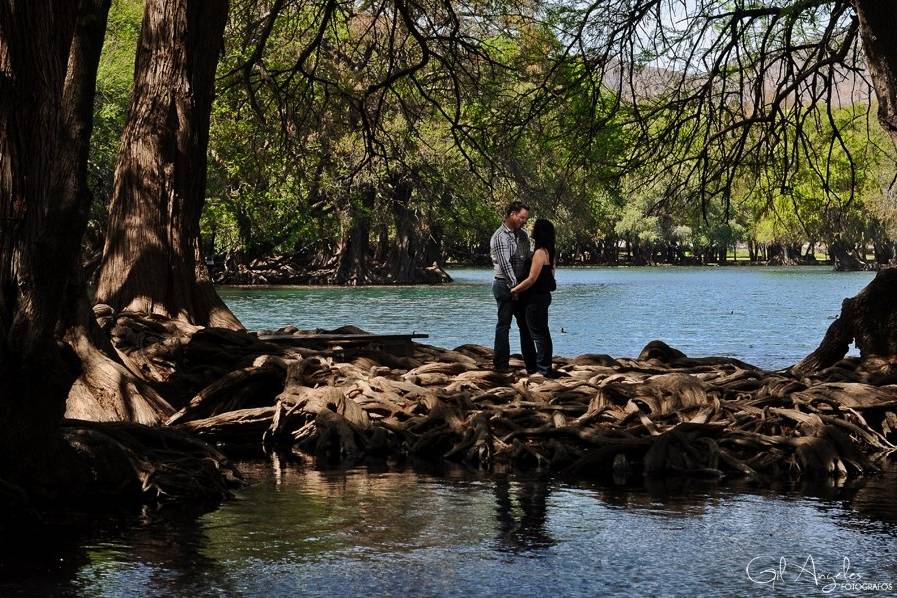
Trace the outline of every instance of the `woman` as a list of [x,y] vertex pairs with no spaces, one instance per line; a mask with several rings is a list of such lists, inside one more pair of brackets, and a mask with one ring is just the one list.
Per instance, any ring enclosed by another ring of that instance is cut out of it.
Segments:
[[525,318],[536,347],[537,357],[537,372],[549,378],[557,378],[563,375],[552,368],[552,341],[548,325],[548,308],[551,303],[551,292],[556,289],[554,274],[555,254],[555,230],[553,224],[546,219],[537,219],[534,225],[532,235],[535,246],[528,277],[513,288],[512,293],[519,296],[525,305]]

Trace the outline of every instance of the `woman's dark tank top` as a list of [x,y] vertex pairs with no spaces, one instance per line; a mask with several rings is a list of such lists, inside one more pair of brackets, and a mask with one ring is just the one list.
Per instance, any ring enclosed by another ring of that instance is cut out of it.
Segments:
[[[543,266],[537,279],[531,287],[525,292],[536,294],[550,293],[556,289],[556,283],[553,274],[553,270],[550,264],[547,264]],[[527,265],[528,270],[531,266],[531,260],[528,260]]]

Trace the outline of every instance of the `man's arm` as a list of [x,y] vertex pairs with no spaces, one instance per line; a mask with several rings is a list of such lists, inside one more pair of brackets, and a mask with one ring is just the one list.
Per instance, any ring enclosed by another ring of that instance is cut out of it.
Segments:
[[503,274],[510,289],[517,285],[517,280],[510,262],[511,248],[509,241],[504,233],[500,233],[493,237],[490,249],[495,258],[494,258]]

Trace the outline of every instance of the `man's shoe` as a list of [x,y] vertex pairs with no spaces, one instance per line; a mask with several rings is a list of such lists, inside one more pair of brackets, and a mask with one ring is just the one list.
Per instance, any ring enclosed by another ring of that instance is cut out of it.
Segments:
[[505,374],[510,373],[512,373],[514,370],[507,366],[503,366],[505,367],[493,367],[492,370],[493,372]]
[[550,379],[556,379],[560,378],[569,377],[567,373],[552,369],[543,375]]

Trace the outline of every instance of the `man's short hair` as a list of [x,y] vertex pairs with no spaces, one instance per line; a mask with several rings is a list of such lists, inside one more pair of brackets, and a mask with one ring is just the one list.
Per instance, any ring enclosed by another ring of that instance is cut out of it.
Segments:
[[505,213],[505,218],[509,217],[513,213],[518,212],[523,209],[529,211],[529,206],[520,201],[512,201],[508,206]]

